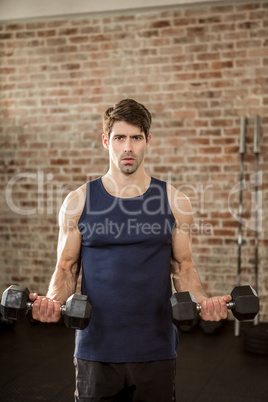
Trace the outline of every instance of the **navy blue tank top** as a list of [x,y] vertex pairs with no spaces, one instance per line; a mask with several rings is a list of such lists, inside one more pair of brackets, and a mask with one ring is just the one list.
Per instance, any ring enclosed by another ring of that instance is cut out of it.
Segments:
[[118,198],[108,194],[100,178],[87,183],[85,205],[78,224],[82,237],[81,255],[82,259],[82,293],[88,295],[92,302],[92,314],[89,326],[83,330],[76,330],[75,357],[85,360],[116,363],[164,360],[176,358],[177,333],[173,324],[170,301],[171,291],[170,268],[171,238],[175,225],[175,220],[169,205],[165,182],[152,178],[148,190],[142,195],[131,198]]

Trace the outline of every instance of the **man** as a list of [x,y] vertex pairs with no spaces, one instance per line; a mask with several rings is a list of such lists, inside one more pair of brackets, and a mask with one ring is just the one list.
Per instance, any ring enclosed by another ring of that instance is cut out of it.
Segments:
[[170,185],[147,175],[144,166],[144,158],[151,141],[150,127],[151,115],[143,105],[131,99],[124,99],[104,113],[102,143],[109,152],[109,170],[105,176],[87,183],[68,195],[60,211],[60,226],[57,263],[46,298],[31,293],[33,304],[33,317],[43,322],[57,322],[60,317],[60,305],[65,303],[68,297],[75,292],[77,281],[82,261],[82,293],[88,295],[92,302],[92,313],[89,327],[76,332],[75,362],[76,370],[75,401],[127,401],[170,402],[174,400],[174,382],[177,339],[176,330],[172,322],[170,300],[171,293],[170,262],[174,286],[177,291],[190,291],[202,306],[201,317],[205,320],[219,320],[227,317],[226,303],[232,299],[230,295],[208,298],[202,287],[192,260],[190,235],[193,222],[192,210],[188,198]]

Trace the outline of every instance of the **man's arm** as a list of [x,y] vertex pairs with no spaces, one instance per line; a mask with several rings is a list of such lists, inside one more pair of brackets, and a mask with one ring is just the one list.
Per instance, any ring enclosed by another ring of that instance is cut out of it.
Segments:
[[176,221],[176,225],[172,237],[172,249],[171,272],[175,289],[179,292],[182,291],[188,291],[194,295],[196,302],[202,304],[201,317],[206,320],[217,321],[227,317],[227,311],[226,302],[231,301],[231,296],[227,295],[222,297],[216,297],[208,298],[208,297],[202,285],[199,277],[194,265],[192,257],[191,240],[191,228],[193,224],[193,213],[189,199],[183,194],[179,192],[173,187],[168,184],[168,196],[171,208]]
[[30,294],[30,299],[34,301],[33,310],[33,318],[37,319],[44,322],[54,322],[59,320],[60,316],[60,306],[65,303],[68,298],[75,292],[81,264],[80,254],[81,244],[81,234],[78,228],[78,222],[84,207],[85,199],[85,185],[70,193],[66,198],[61,208],[59,216],[59,233],[57,253],[57,261],[55,269],[51,279],[47,295],[46,297],[35,294]]

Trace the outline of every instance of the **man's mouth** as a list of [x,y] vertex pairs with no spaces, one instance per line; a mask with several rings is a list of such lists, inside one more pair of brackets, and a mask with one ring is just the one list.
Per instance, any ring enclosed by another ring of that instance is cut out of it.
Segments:
[[126,164],[130,164],[134,163],[135,159],[132,157],[124,157],[123,159],[122,157],[122,162]]

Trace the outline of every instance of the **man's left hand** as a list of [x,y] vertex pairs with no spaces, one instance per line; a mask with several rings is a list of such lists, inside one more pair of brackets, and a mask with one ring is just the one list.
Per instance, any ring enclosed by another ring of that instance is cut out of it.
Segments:
[[203,300],[201,304],[201,311],[200,315],[203,320],[208,321],[219,321],[227,318],[227,307],[226,303],[230,302],[232,299],[231,295],[224,295],[226,296],[218,297],[214,297],[208,298]]

